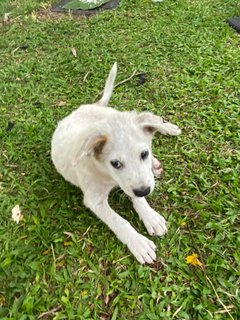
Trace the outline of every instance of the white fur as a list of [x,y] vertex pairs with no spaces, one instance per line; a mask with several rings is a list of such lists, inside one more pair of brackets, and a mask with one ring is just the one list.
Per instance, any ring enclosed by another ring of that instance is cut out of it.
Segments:
[[[58,172],[68,181],[82,189],[84,196],[84,204],[98,216],[102,221],[106,223],[121,241],[126,244],[132,253],[140,263],[152,263],[156,258],[155,251],[156,247],[154,243],[140,234],[125,220],[112,210],[108,203],[108,194],[114,187],[118,186],[133,200],[133,205],[149,234],[161,236],[167,231],[166,222],[163,217],[153,210],[148,204],[144,195],[153,191],[154,187],[154,175],[160,175],[162,171],[160,163],[151,153],[151,145],[153,133],[157,131],[163,134],[178,135],[182,132],[176,125],[164,122],[161,118],[151,113],[120,112],[107,106],[112,93],[117,70],[116,62],[112,68],[106,82],[102,99],[96,103],[83,105],[59,122],[52,139],[52,160]],[[122,166],[118,169],[113,167],[113,160],[118,160]],[[149,152],[148,156],[143,159],[143,152]]]

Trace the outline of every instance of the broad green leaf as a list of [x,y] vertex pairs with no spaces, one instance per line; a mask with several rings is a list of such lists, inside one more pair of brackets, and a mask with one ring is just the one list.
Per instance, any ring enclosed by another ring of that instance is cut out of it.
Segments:
[[72,0],[63,6],[64,9],[68,9],[72,10],[77,9],[85,10],[92,9],[96,8],[110,1],[102,0],[97,0],[93,1],[89,0]]

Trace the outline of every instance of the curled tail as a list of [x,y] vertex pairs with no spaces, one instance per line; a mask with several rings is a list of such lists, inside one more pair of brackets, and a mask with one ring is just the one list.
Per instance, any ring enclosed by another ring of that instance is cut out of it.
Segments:
[[117,72],[117,63],[115,62],[110,72],[106,81],[103,93],[103,95],[99,102],[100,106],[106,107],[107,106],[112,94],[114,86],[114,84]]

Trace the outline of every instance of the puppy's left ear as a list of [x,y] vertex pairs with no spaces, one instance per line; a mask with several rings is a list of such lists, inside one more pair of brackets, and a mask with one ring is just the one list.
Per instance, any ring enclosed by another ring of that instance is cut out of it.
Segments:
[[83,158],[89,156],[93,156],[98,159],[100,156],[102,152],[104,147],[108,140],[109,139],[107,135],[98,133],[95,133],[87,137],[81,146],[76,155],[73,162],[73,165],[77,165],[78,162]]
[[153,114],[149,112],[144,112],[137,115],[136,119],[137,123],[142,129],[146,134],[152,135],[157,131],[164,135],[166,135],[177,136],[181,134],[181,129],[176,125],[169,122],[164,122],[162,118]]

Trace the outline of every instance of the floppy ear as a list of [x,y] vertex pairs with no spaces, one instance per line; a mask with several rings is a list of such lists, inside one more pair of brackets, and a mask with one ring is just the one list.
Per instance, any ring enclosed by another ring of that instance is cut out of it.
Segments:
[[181,134],[181,129],[177,126],[176,125],[169,122],[164,122],[164,120],[160,117],[153,114],[149,112],[144,112],[137,115],[137,122],[138,124],[143,130],[146,134],[153,134],[157,131],[164,135],[169,135],[176,136]]
[[93,156],[97,158],[101,155],[103,148],[107,142],[109,138],[108,137],[106,134],[94,133],[93,133],[85,139],[77,153],[74,159],[73,164],[74,166],[83,158],[87,156]]

